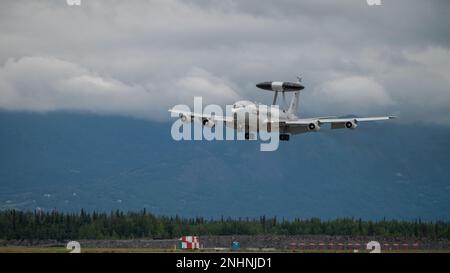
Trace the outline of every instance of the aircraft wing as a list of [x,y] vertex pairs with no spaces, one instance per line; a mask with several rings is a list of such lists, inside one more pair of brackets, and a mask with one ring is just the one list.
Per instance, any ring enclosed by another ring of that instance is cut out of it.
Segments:
[[386,116],[382,117],[378,117],[356,118],[358,117],[343,118],[325,117],[301,119],[293,120],[280,121],[280,123],[283,123],[287,125],[307,125],[311,123],[328,124],[334,124],[350,122],[355,122],[376,121],[387,120],[397,118],[394,116]]
[[288,127],[288,131],[294,134],[303,133],[312,130],[318,129],[321,125],[326,124],[331,124],[331,129],[340,129],[344,128],[353,129],[357,127],[357,122],[376,121],[380,121],[387,120],[395,118],[395,116],[386,116],[382,117],[370,117],[360,118],[354,117],[344,118],[328,117],[308,118],[304,119],[290,120],[280,121],[280,126],[284,126]]
[[182,115],[190,117],[191,117],[192,120],[195,117],[201,119],[201,120],[206,119],[215,121],[226,122],[233,122],[233,118],[231,117],[222,116],[214,115],[208,115],[180,110],[172,109],[167,110],[172,113],[175,113],[181,116]]
[[319,122],[324,124],[327,123],[332,123],[330,124],[337,123],[344,123],[350,121],[358,122],[373,121],[379,121],[392,119],[397,118],[394,116],[386,116],[382,117],[377,117],[357,118],[337,118],[323,119],[319,119]]

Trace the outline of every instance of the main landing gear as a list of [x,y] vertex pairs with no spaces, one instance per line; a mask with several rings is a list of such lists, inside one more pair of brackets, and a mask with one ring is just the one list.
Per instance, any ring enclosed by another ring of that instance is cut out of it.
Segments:
[[279,137],[280,141],[289,141],[290,137],[290,135],[288,134],[280,134]]
[[[280,134],[279,137],[280,141],[289,141],[290,137],[290,135],[288,134]],[[245,133],[245,139],[248,140],[254,137],[253,136],[253,135],[249,133]]]

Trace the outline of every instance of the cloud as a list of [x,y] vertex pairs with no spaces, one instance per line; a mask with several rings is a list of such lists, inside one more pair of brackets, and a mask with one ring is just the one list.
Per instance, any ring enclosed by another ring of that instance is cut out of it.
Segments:
[[180,103],[191,104],[194,95],[201,94],[206,102],[224,105],[242,97],[270,104],[272,94],[255,89],[256,82],[268,80],[294,80],[297,75],[302,74],[306,88],[302,95],[302,116],[317,114],[355,114],[359,115],[398,114],[401,122],[409,121],[432,122],[450,125],[449,92],[450,58],[449,22],[450,2],[441,0],[431,1],[409,0],[384,1],[381,7],[369,7],[364,0],[251,1],[179,1],[175,0],[131,1],[108,0],[82,1],[81,7],[70,7],[63,1],[5,1],[0,12],[0,108],[11,110],[49,111],[62,110],[87,111],[96,113],[127,115],[161,120],[169,117],[166,109]]
[[184,77],[177,80],[175,84],[175,90],[182,90],[182,92],[188,96],[184,99],[186,100],[191,99],[192,96],[198,96],[203,98],[205,103],[211,104],[215,104],[221,101],[225,101],[232,102],[239,99],[239,95],[230,87],[232,83],[228,83],[222,79],[221,79],[202,69],[198,68],[194,68]]
[[108,114],[125,115],[151,119],[163,119],[161,112],[166,113],[172,102],[187,100],[192,95],[201,95],[210,100],[230,100],[238,98],[234,91],[218,78],[203,70],[197,68],[184,77],[172,83],[168,83],[162,87],[127,84],[111,77],[105,77],[73,63],[54,58],[34,57],[25,57],[18,60],[8,60],[4,66],[0,68],[0,107],[9,110],[22,110],[43,112],[61,110],[84,111],[101,114]]
[[360,76],[350,76],[326,82],[322,84],[313,92],[312,99],[321,102],[320,109],[333,109],[338,114],[349,114],[349,110],[359,114],[372,114],[378,112],[380,108],[385,110],[389,106],[395,103],[382,85],[372,78]]

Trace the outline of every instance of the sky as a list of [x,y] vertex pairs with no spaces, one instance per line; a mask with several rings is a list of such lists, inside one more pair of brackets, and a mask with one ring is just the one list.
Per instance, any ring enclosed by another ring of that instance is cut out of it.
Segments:
[[280,1],[258,0],[236,1],[227,0],[197,1],[160,0],[156,1],[82,0],[80,6],[68,6],[65,0],[32,1],[24,0],[4,1],[0,10],[0,109],[8,111],[79,111],[105,115],[121,115],[160,121],[171,120],[167,109],[177,104],[193,105],[193,96],[202,96],[205,104],[232,104],[235,100],[248,99],[269,104],[273,94],[256,88],[255,83],[272,80],[293,81],[301,74],[305,88],[301,95],[300,115],[399,115],[399,122],[421,122],[450,126],[450,0],[382,0],[382,6],[369,6],[365,0],[332,0]]

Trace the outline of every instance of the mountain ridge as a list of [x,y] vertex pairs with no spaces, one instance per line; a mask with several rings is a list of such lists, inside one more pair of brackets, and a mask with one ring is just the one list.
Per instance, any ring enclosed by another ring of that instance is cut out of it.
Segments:
[[292,218],[318,217],[324,219],[343,217],[360,217],[366,219],[379,219],[383,218],[449,220],[450,194],[450,128],[435,125],[390,123],[363,124],[355,130],[328,130],[295,136],[288,142],[282,142],[276,152],[259,152],[259,142],[227,141],[174,141],[170,135],[171,123],[161,123],[122,117],[99,116],[88,114],[58,112],[43,114],[16,112],[0,112],[0,164],[0,209],[14,208],[28,210],[39,208],[66,211],[91,210],[108,211],[117,209],[132,210],[146,209],[156,214],[215,217],[254,217],[265,215]]

